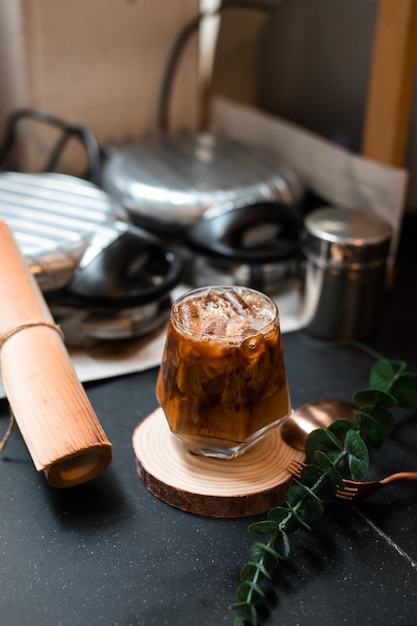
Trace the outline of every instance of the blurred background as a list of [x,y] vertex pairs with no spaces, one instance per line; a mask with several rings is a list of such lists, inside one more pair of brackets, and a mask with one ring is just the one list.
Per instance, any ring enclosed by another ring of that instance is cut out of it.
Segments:
[[[176,69],[169,105],[169,132],[199,128],[207,122],[209,96],[219,93],[285,118],[355,151],[360,151],[378,4],[377,0],[255,0],[248,7],[232,7],[211,20],[204,20],[188,39]],[[0,0],[0,127],[4,128],[7,114],[22,106],[43,109],[72,123],[83,124],[95,133],[99,142],[120,141],[158,132],[157,110],[164,73],[174,44],[183,29],[202,10],[213,10],[220,4],[217,0],[73,0]],[[417,153],[416,100],[414,96],[408,133],[405,163],[411,174],[406,211],[417,211]],[[69,170],[85,156],[74,145],[74,155],[66,154],[66,166]],[[42,140],[38,139],[36,150],[42,150]]]

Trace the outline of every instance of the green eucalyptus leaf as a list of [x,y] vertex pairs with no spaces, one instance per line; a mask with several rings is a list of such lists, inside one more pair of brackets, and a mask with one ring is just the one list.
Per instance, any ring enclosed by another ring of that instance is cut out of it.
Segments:
[[241,604],[245,603],[251,588],[250,587],[246,582],[247,581],[243,581],[238,587],[236,591],[236,595]]
[[248,531],[253,534],[270,534],[278,529],[278,523],[273,520],[269,519],[249,524]]
[[369,455],[367,447],[363,439],[357,431],[351,430],[346,434],[345,443],[345,449],[347,453],[349,467],[353,480],[361,481],[365,478],[369,465]]
[[378,405],[382,407],[391,407],[397,405],[397,399],[392,395],[384,391],[377,389],[365,389],[357,391],[353,394],[353,399],[357,404],[362,405]]
[[369,383],[371,388],[380,390],[384,391],[388,390],[391,383],[394,377],[395,373],[390,361],[383,359],[378,361],[372,366],[369,377]]
[[281,531],[276,534],[274,541],[274,547],[278,554],[280,555],[281,559],[288,558],[290,554],[290,542],[287,534],[285,531]]
[[236,593],[237,597],[241,602],[245,602],[250,594],[251,594],[254,601],[256,601],[265,596],[264,592],[261,589],[257,584],[250,580],[245,580],[239,585]]
[[308,493],[302,484],[297,484],[290,487],[287,492],[286,497],[286,502],[293,506],[297,505],[298,503],[306,497]]
[[288,509],[283,506],[278,506],[269,510],[267,517],[268,520],[272,520],[279,524],[288,518],[289,518],[290,513],[289,513]]
[[257,574],[260,581],[263,577],[270,580],[271,576],[269,572],[265,567],[264,562],[257,563],[259,562],[247,562],[244,566],[241,571],[241,580],[243,581],[247,579],[253,579],[254,575]]
[[417,373],[405,372],[398,376],[391,389],[391,393],[394,395],[398,402],[398,405],[404,408],[411,409],[417,409]]
[[369,445],[378,450],[382,445],[385,438],[385,434],[383,429],[376,419],[369,413],[362,410],[357,411],[360,425],[360,434]]
[[265,553],[263,549],[256,543],[254,543],[250,548],[248,554],[248,561],[251,562],[260,562],[263,558]]
[[268,520],[274,520],[278,525],[281,529],[281,525],[285,521],[284,527],[287,532],[291,532],[295,531],[298,527],[297,521],[292,518],[291,511],[287,508],[283,506],[277,506],[270,510],[267,517]]
[[344,440],[346,434],[348,430],[352,429],[353,425],[351,420],[347,419],[338,419],[327,427],[327,430],[331,432],[336,438],[340,443],[342,447]]
[[262,558],[265,564],[269,571],[273,571],[278,565],[280,558],[280,556],[274,548],[267,544],[260,542],[255,542],[255,545],[262,550],[263,554]]
[[[233,610],[239,610],[243,609],[248,606],[249,606],[249,603],[245,601],[240,601],[242,602],[238,602],[231,604],[229,608]],[[234,622],[235,624],[237,623],[235,622]],[[237,619],[239,619],[238,617]]]
[[391,411],[387,409],[379,407],[366,406],[362,406],[360,411],[370,414],[378,423],[382,429],[385,437],[387,437],[393,431],[395,424],[395,420],[393,415]]
[[309,487],[313,487],[317,481],[321,480],[324,475],[324,470],[317,465],[313,464],[308,464],[304,466],[301,472],[301,481]]
[[311,497],[306,500],[304,505],[300,512],[300,516],[303,520],[309,524],[313,524],[319,520],[323,515],[324,511],[324,507],[320,500],[316,498]]
[[251,626],[258,626],[259,623],[257,613],[256,607],[248,601],[244,601],[246,602],[241,602],[233,604],[229,607],[233,610],[242,610],[243,615],[234,619],[234,626],[245,626],[248,624]]
[[254,542],[249,551],[248,556],[248,562],[253,563],[263,563],[263,566],[269,571],[273,571],[277,567],[280,556],[273,548],[269,548],[269,546],[261,542]]
[[297,511],[298,520],[303,522],[309,526],[318,520],[323,515],[324,508],[321,502],[317,496],[311,489],[301,484],[290,487],[287,493],[287,502],[294,510],[302,500],[302,506],[299,507]]
[[254,575],[255,575],[259,568],[257,562],[247,562],[242,568],[240,573],[240,577],[241,581],[243,581],[247,579],[252,579]]
[[310,488],[314,487],[314,491],[318,497],[324,501],[332,499],[336,493],[337,489],[336,486],[329,476],[325,474],[324,470],[317,465],[309,464],[303,468],[301,475],[301,482]]
[[327,429],[321,429],[314,429],[307,437],[305,445],[305,451],[307,462],[309,463],[314,461],[315,453],[318,450],[324,452],[330,456],[334,456],[339,453],[342,447],[336,437]]
[[344,485],[342,476],[341,475],[333,463],[332,459],[329,458],[326,454],[319,450],[315,454],[315,458],[319,466],[326,471],[326,474],[332,481],[337,487],[343,488]]
[[[231,604],[229,608],[232,610],[238,610],[243,611],[244,607],[248,606],[247,603],[240,602],[238,603]],[[242,614],[242,616],[239,616],[234,619],[233,626],[245,626],[245,619]]]
[[287,506],[291,509],[293,518],[297,521],[298,525],[305,528],[307,530],[311,532],[311,527],[307,524],[309,523],[305,522],[298,512],[297,509],[291,507],[291,506],[287,501]]

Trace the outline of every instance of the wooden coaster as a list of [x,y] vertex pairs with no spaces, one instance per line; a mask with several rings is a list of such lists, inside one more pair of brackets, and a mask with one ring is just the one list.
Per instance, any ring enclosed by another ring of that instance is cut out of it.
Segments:
[[293,457],[302,462],[305,454],[290,447],[282,440],[279,427],[275,429],[263,439],[242,455],[230,460],[213,459],[188,453],[169,429],[163,410],[159,408],[137,426],[133,434],[133,446],[137,461],[139,474],[148,490],[154,495],[168,504],[184,511],[205,516],[225,518],[250,516],[266,512],[271,508],[284,502],[286,492],[291,482],[291,477],[286,468]]

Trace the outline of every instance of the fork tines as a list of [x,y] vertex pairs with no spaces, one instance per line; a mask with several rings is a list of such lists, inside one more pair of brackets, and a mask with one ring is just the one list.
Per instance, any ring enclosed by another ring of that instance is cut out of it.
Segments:
[[292,457],[290,464],[287,469],[291,475],[297,478],[300,478],[301,476],[302,469],[306,466],[306,464],[299,461],[293,458]]
[[356,493],[357,493],[357,488],[346,487],[343,489],[338,489],[336,494],[336,498],[343,500],[350,501],[354,498]]

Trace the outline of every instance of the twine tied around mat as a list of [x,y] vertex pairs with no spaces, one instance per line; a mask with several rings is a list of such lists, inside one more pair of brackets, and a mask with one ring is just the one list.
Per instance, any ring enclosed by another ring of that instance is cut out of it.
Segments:
[[[16,326],[0,336],[0,358],[1,356],[1,350],[8,339],[19,332],[26,329],[35,327],[44,326],[55,330],[63,341],[64,337],[63,334],[59,326],[52,322],[44,320],[35,320],[33,321],[28,321]],[[10,409],[10,416],[8,428],[0,443],[0,452],[4,450],[12,432],[15,422],[15,417],[11,408]],[[1,370],[1,357],[0,359],[0,372]]]

